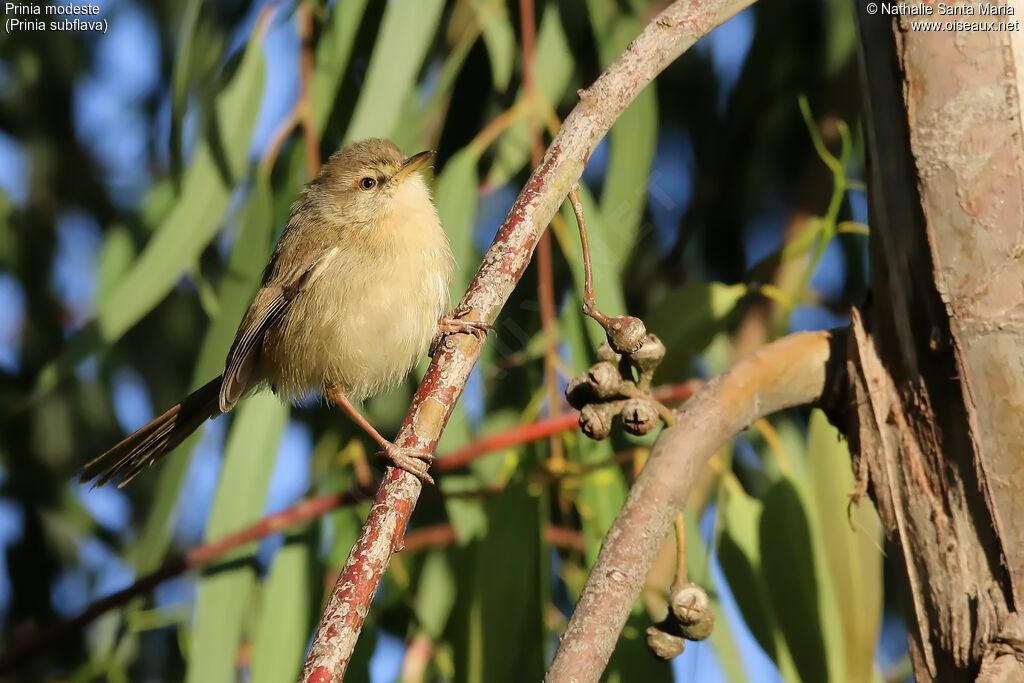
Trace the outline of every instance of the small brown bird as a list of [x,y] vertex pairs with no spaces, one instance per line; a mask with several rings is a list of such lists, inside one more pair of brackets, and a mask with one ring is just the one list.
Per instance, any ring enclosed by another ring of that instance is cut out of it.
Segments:
[[440,335],[455,333],[487,334],[488,324],[442,316],[448,307],[454,257],[425,182],[417,170],[434,156],[429,150],[407,158],[388,140],[370,139],[345,146],[331,156],[314,179],[302,189],[263,275],[261,286],[241,322],[226,360],[225,372],[92,461],[82,470],[82,483],[95,479],[98,487],[117,477],[121,487],[178,445],[207,419],[229,411],[241,397],[266,385],[285,400],[296,401],[318,391],[343,408],[378,443],[391,463],[429,482],[430,454],[400,448],[382,437],[352,404],[396,386]]

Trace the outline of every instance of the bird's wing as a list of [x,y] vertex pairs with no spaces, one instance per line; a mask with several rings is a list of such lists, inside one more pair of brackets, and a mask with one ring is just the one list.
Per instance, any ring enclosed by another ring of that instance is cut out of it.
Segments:
[[227,359],[219,396],[219,405],[221,412],[228,412],[250,386],[266,331],[282,319],[292,301],[317,278],[337,252],[336,247],[322,253],[313,260],[291,270],[282,277],[274,278],[272,282],[265,281],[253,300],[238,329]]

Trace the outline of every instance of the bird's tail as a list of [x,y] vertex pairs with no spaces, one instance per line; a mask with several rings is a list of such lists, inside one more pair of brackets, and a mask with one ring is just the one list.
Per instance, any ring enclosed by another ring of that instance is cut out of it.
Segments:
[[95,478],[94,486],[102,486],[115,478],[119,480],[118,487],[124,486],[147,466],[153,464],[187,438],[207,419],[220,414],[219,397],[222,377],[218,377],[197,390],[177,404],[84,466],[80,479],[83,484]]

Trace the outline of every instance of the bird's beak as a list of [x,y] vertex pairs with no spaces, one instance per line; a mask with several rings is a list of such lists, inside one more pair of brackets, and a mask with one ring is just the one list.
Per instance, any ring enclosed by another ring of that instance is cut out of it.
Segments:
[[405,159],[401,167],[390,180],[391,183],[397,183],[408,176],[433,158],[436,153],[432,150],[428,150],[419,153]]

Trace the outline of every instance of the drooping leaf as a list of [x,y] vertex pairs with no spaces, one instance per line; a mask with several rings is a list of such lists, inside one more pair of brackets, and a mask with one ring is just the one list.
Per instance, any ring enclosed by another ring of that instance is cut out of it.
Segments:
[[[185,175],[181,199],[157,230],[131,270],[114,290],[98,314],[99,327],[105,339],[111,341],[117,339],[165,296],[177,281],[184,269],[191,265],[214,236],[228,206],[232,188],[224,185],[207,146],[201,145]],[[244,173],[250,142],[263,94],[264,64],[261,26],[256,32],[245,52],[236,74],[218,102],[218,121],[229,122],[221,133],[227,167],[236,182]]]
[[135,250],[128,230],[123,226],[112,226],[105,234],[104,242],[100,252],[98,267],[96,298],[97,305],[102,305],[116,284],[129,269],[135,257]]
[[343,2],[335,2],[331,9],[330,18],[317,44],[315,55],[315,65],[310,90],[312,100],[314,129],[319,137],[323,132],[325,125],[335,103],[335,96],[338,91],[350,59],[361,19],[363,17],[368,0],[347,0]]
[[[263,180],[258,180],[242,219],[218,296],[220,315],[212,320],[202,343],[192,381],[193,386],[201,386],[221,372],[236,329],[258,286],[260,275],[272,248],[273,227],[271,223],[270,191]],[[172,528],[171,519],[197,438],[193,435],[161,463],[160,479],[141,535],[131,552],[134,562],[141,572],[149,571],[160,564],[169,541]]]
[[455,577],[453,569],[444,550],[437,549],[429,552],[424,560],[417,588],[414,610],[420,625],[435,642],[441,638],[455,603],[458,587],[455,582]]
[[667,348],[666,358],[658,369],[658,377],[677,378],[686,376],[694,356],[704,351],[716,334],[724,330],[739,302],[748,290],[745,284],[729,285],[717,282],[689,282],[651,297],[651,308],[645,320],[648,330],[657,334]]
[[[748,495],[738,487],[725,489],[721,495],[722,524],[718,541],[718,551],[723,571],[747,626],[763,650],[779,665],[781,657],[776,633],[772,607],[765,595],[760,573],[760,561],[758,523],[762,510],[761,502]],[[783,642],[781,648],[786,649]]]
[[507,90],[511,79],[516,53],[516,41],[507,6],[502,2],[495,0],[475,0],[475,6],[478,16],[483,23],[483,38],[490,58],[492,78],[498,91],[503,92]]
[[[205,535],[206,539],[212,541],[239,530],[259,519],[264,510],[268,487],[276,459],[278,444],[287,420],[288,408],[272,395],[263,392],[241,402],[226,445],[223,467]],[[195,626],[192,630],[186,681],[198,683],[228,683],[236,678],[235,664],[237,651],[242,635],[243,619],[257,585],[252,555],[256,546],[251,545],[234,551],[203,572],[198,584]]]
[[193,48],[199,15],[202,4],[200,0],[188,0],[185,4],[178,36],[178,45],[171,80],[171,113],[169,139],[170,161],[172,175],[176,179],[180,176],[182,161],[181,146],[188,92],[190,74],[193,62]]
[[[608,142],[610,149],[600,205],[604,221],[614,228],[614,234],[620,246],[619,251],[624,258],[620,266],[620,272],[635,244],[647,198],[647,192],[658,134],[658,109],[656,89],[647,88],[642,90],[610,130]],[[611,22],[607,20],[615,15],[613,8],[599,8],[605,0],[589,0],[588,7],[603,64],[610,64],[642,29],[645,22],[638,16],[622,16]]]
[[449,238],[456,261],[456,274],[451,286],[452,301],[458,300],[465,291],[479,264],[473,240],[473,232],[477,210],[477,190],[479,179],[476,171],[477,157],[473,150],[467,146],[450,158],[437,178],[434,195],[439,216]]
[[[536,42],[534,79],[538,95],[551,107],[555,107],[564,93],[573,74],[575,63],[563,27],[556,4],[548,4],[541,19]],[[487,184],[496,187],[503,185],[524,167],[530,158],[530,147],[529,124],[524,120],[520,120],[509,127],[499,140],[494,164],[487,176]],[[517,100],[521,100],[526,96],[521,87]]]
[[529,496],[522,485],[513,484],[486,502],[490,530],[487,536],[470,546],[459,582],[458,609],[459,617],[452,640],[456,653],[455,681],[469,683],[540,680],[544,669],[544,647],[542,614],[540,610],[538,568],[542,571],[548,564],[540,562],[540,523],[536,498]]
[[319,592],[315,583],[318,577],[311,571],[316,564],[317,536],[308,530],[302,534],[290,537],[274,557],[268,578],[261,588],[260,614],[253,639],[249,683],[272,683],[295,680],[299,677],[316,608],[319,604]]
[[810,527],[803,501],[790,481],[781,478],[768,492],[764,499],[759,528],[759,546],[764,584],[778,627],[785,638],[796,670],[804,681],[830,681],[828,662],[819,609],[819,583],[816,571]]
[[882,615],[883,589],[881,542],[881,525],[871,500],[866,495],[855,505],[848,506],[850,494],[856,485],[850,463],[850,455],[846,443],[821,410],[812,411],[808,431],[808,464],[811,474],[809,490],[813,491],[815,516],[823,550],[824,570],[834,586],[834,604],[826,606],[825,613],[835,615],[841,630],[844,667],[835,678],[853,683],[864,683],[878,679],[874,664]]
[[[40,373],[36,388],[36,395],[51,390],[62,377],[103,345],[117,340],[165,297],[213,238],[229,205],[232,189],[224,184],[208,142],[203,140],[183,178],[181,197],[160,224],[132,267],[111,289],[99,306],[96,319],[73,337],[65,351]],[[265,26],[259,25],[255,31],[232,80],[218,99],[218,120],[232,122],[225,129],[222,142],[229,170],[235,180],[243,175],[248,155],[250,142],[263,95],[264,67],[262,40]]]
[[433,39],[444,5],[443,0],[396,0],[389,3],[376,38],[363,86],[345,137],[349,141],[372,137],[392,137],[407,95],[414,86],[416,76],[422,66],[427,49]]

